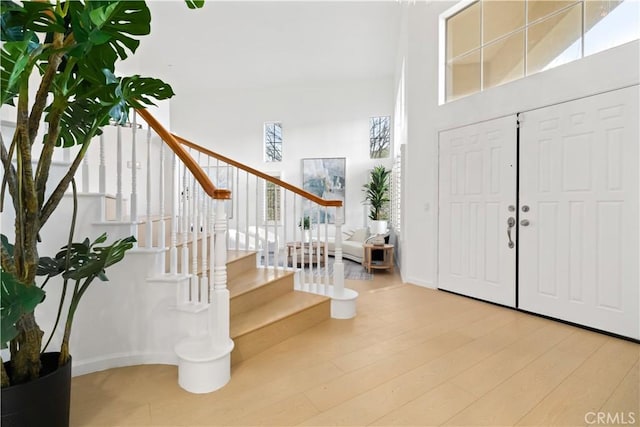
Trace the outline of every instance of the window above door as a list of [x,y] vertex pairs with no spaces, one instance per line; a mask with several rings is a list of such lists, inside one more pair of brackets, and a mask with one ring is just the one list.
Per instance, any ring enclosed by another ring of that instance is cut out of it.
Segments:
[[548,0],[476,0],[463,2],[441,15],[441,37],[445,38],[441,45],[443,62],[441,66],[444,75],[443,102],[447,102],[522,78],[640,38],[640,3],[636,0],[566,0],[562,1]]

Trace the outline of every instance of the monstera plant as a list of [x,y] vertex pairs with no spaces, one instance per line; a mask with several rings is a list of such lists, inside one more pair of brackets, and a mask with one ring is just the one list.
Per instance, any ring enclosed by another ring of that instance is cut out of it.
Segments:
[[[157,100],[168,99],[174,95],[170,86],[161,80],[138,75],[116,76],[116,63],[135,53],[140,43],[139,38],[150,33],[151,13],[144,1],[23,1],[19,3],[1,0],[1,35],[2,45],[0,90],[3,108],[15,113],[15,133],[7,140],[1,135],[1,160],[4,168],[1,199],[3,210],[7,208],[6,193],[10,196],[15,215],[13,243],[2,237],[2,341],[10,350],[9,370],[2,364],[2,387],[31,381],[40,377],[44,333],[36,320],[34,309],[44,296],[43,284],[36,284],[36,274],[50,277],[60,274],[72,293],[59,363],[64,365],[69,359],[68,344],[70,326],[77,303],[93,279],[106,279],[103,270],[121,259],[134,240],[126,239],[105,246],[106,235],[79,243],[69,242],[56,256],[48,258],[39,255],[40,231],[55,210],[68,189],[93,137],[100,134],[103,127],[111,122],[124,123],[131,108],[145,108]],[[60,180],[51,183],[50,172],[54,150],[79,146],[77,154]],[[204,1],[186,1],[190,8],[202,7]],[[40,128],[46,123],[44,138],[38,138]]]

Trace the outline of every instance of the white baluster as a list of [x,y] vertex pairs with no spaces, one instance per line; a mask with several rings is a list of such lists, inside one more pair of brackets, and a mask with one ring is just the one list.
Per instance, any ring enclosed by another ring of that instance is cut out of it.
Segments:
[[234,166],[228,166],[232,171],[232,178],[235,172],[235,177],[236,185],[231,187],[237,190],[232,194],[232,198],[231,202],[235,204],[235,208],[233,211],[233,215],[235,222],[235,249],[239,251],[239,238],[240,218],[240,214],[239,210],[240,206],[240,198],[238,197],[239,181],[240,170]]
[[[209,275],[209,254],[211,246],[209,241],[212,240],[209,235],[210,225],[210,202],[211,199],[203,190],[202,195],[202,210],[201,214],[202,220],[202,274],[201,289],[205,291],[203,302],[210,303],[211,299]],[[208,177],[210,172],[210,157],[207,155],[207,167],[206,171]]]
[[[247,171],[245,175],[246,182],[245,195],[246,206],[245,207],[245,250],[249,250],[249,209],[250,211],[249,202],[249,172]],[[239,196],[238,194],[235,195]],[[238,193],[238,191],[235,192]]]
[[[306,231],[304,224],[305,211],[304,206],[309,204],[306,200],[301,203],[301,237],[302,235],[301,243],[302,241],[301,248],[302,271],[303,283],[303,291],[310,291],[311,269],[311,264],[310,260],[311,254],[310,240],[311,240],[310,232]],[[309,216],[309,227],[311,227],[311,219]],[[309,266],[309,271],[305,268],[305,264]],[[306,261],[310,261],[307,264]]]
[[274,185],[274,219],[273,223],[274,233],[274,269],[279,269],[279,240],[278,236],[279,222],[279,217],[278,219],[280,207],[275,202],[279,201],[278,197],[275,195],[279,193],[280,188],[278,185]]
[[131,187],[130,210],[131,222],[136,222],[138,218],[137,213],[137,166],[136,145],[137,123],[137,114],[134,109],[133,117],[132,132],[132,138],[131,165]]
[[328,258],[328,235],[329,213],[329,208],[325,206],[325,220],[324,224],[325,228],[324,234],[325,238],[323,243],[324,245],[324,270],[325,274],[324,281],[324,288],[322,293],[326,296],[327,287],[330,283],[329,269]]
[[[292,217],[292,223],[293,239],[292,237],[293,246],[290,250],[291,250],[292,259],[292,263],[291,263],[293,270],[297,270],[297,255],[298,257],[297,250],[297,215],[296,202],[298,196],[294,193],[292,193],[293,200]],[[299,288],[300,283],[298,283]],[[302,279],[302,277],[299,278]]]
[[316,207],[317,212],[316,219],[316,238],[315,245],[316,266],[315,273],[313,278],[314,288],[314,292],[319,293],[319,288],[321,271],[320,270],[321,266],[320,245],[320,211],[321,209],[319,204]]
[[180,266],[180,273],[189,279],[182,281],[181,299],[178,299],[179,303],[186,304],[191,301],[189,268],[188,264],[189,258],[189,250],[187,245],[188,239],[188,226],[189,204],[189,192],[187,170],[186,166],[181,162],[182,172],[182,202],[180,211],[181,215],[180,227],[182,243],[181,243]]
[[177,180],[178,180],[177,165],[177,155],[173,152],[172,155],[171,202],[171,240],[169,252],[170,254],[170,272],[173,276],[178,274],[178,264],[177,235],[178,222],[180,218],[178,211],[178,196],[179,198],[178,190],[179,186]]
[[260,248],[259,241],[259,234],[258,230],[259,218],[259,199],[260,201],[259,192],[259,178],[256,174],[255,195],[255,228],[254,243],[254,247],[258,254],[256,258],[257,258],[257,265],[260,266],[262,259],[263,252],[263,248]]
[[[283,231],[283,242],[282,247],[284,251],[287,241],[287,227],[288,223],[287,218],[287,193],[289,192],[282,188],[283,205],[282,209],[283,223],[282,227]],[[283,250],[283,263],[286,271],[288,268],[288,263],[285,255]]]
[[333,295],[336,297],[342,297],[344,294],[344,265],[342,259],[342,226],[344,219],[344,207],[336,207],[335,230],[335,250],[334,254],[333,277],[334,286],[333,289]]
[[[153,233],[151,215],[151,127],[149,126],[147,130],[147,147],[146,180],[146,217],[145,228],[146,232],[145,239],[145,246],[149,248],[153,247]],[[160,271],[164,272],[164,268]],[[162,175],[160,180],[162,182]]]
[[266,218],[266,189],[267,181],[262,179],[263,188],[262,189],[262,205],[263,215],[261,219],[264,232],[263,242],[264,264],[265,268],[268,268],[270,264],[270,259],[268,228]]
[[[199,250],[201,255],[200,264],[200,270],[201,272],[199,281],[200,303],[204,304],[208,303],[209,298],[208,294],[207,263],[207,230],[206,223],[208,218],[205,208],[205,197],[208,197],[201,186],[202,185],[198,185],[199,191],[199,197],[197,198],[198,212],[198,218],[197,225],[200,238]],[[202,167],[201,158],[201,153],[199,150],[197,159],[199,167]]]
[[188,240],[189,220],[189,202],[190,198],[186,165],[182,164],[183,171],[182,194],[182,207],[181,212],[182,216],[181,227],[182,236],[181,271],[182,275],[189,275],[189,270],[188,262],[189,260],[189,252],[187,244]]
[[121,130],[122,128],[119,124],[117,127],[117,150],[116,157],[117,155],[116,178],[116,218],[119,222],[123,220],[123,206],[122,183],[122,135]]
[[106,192],[106,175],[105,154],[105,144],[104,139],[105,135],[102,133],[99,140],[99,193],[104,195]]
[[191,236],[192,240],[191,249],[192,264],[191,269],[191,302],[196,303],[200,301],[198,269],[198,208],[197,203],[199,186],[194,176],[192,180],[191,205],[191,209],[192,209],[190,218],[191,230]]
[[[159,214],[160,216],[158,224],[159,228],[158,235],[158,247],[164,250],[166,249],[166,233],[165,210],[165,172],[164,143],[160,140],[160,155],[159,174],[160,190],[159,199]],[[161,270],[164,274],[166,270],[166,253],[161,256]]]

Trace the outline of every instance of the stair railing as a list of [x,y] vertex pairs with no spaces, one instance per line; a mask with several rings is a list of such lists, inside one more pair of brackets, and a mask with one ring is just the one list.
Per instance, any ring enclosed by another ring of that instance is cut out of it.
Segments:
[[[122,233],[133,234],[138,240],[139,249],[158,253],[157,279],[176,282],[176,309],[186,312],[209,312],[207,326],[194,330],[192,336],[182,340],[175,348],[179,358],[179,382],[187,390],[197,392],[211,391],[225,384],[230,376],[230,353],[234,345],[229,336],[229,299],[226,264],[228,250],[257,250],[259,267],[296,272],[296,289],[331,297],[332,318],[349,318],[355,315],[356,292],[344,287],[344,265],[342,261],[342,227],[344,216],[342,201],[325,199],[170,133],[146,110],[136,110],[131,125],[106,127],[97,144],[93,144],[87,154],[86,163],[79,171],[83,192],[99,194],[110,207],[103,216],[104,223],[127,229]],[[305,217],[310,217],[310,230],[304,230]],[[330,253],[334,263],[329,262]]]
[[[296,289],[303,291],[332,297],[332,318],[349,318],[355,316],[355,299],[358,293],[344,287],[344,266],[342,258],[342,226],[345,218],[342,200],[327,200],[268,174],[203,147],[174,134],[174,138],[186,147],[194,157],[204,156],[199,165],[206,169],[214,185],[232,190],[232,198],[226,207],[229,225],[228,246],[229,250],[256,250],[258,267],[273,269],[293,270],[297,272]],[[305,218],[309,219],[309,230],[305,230]],[[332,184],[332,180],[325,180],[327,187]]]

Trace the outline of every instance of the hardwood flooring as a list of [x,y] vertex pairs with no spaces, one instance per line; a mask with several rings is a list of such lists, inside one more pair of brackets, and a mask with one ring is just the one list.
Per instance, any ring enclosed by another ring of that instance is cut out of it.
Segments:
[[357,317],[350,320],[327,320],[233,367],[231,383],[219,391],[205,395],[192,395],[180,389],[177,383],[177,367],[152,365],[121,368],[75,377],[72,386],[71,426],[288,426],[295,425],[318,426],[340,425],[411,426],[451,425],[459,426],[640,425],[640,345],[560,323],[447,293],[401,283],[398,274],[378,272],[372,281],[347,281],[347,286],[360,291]]

